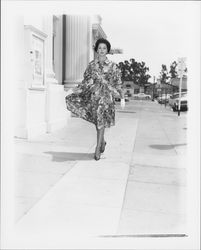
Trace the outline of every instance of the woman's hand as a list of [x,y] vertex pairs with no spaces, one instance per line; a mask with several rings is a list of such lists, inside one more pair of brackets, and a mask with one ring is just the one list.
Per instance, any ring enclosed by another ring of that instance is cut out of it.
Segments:
[[75,87],[76,88],[72,88],[67,91],[67,96],[73,94],[71,93],[78,94],[79,94],[83,91],[79,88]]
[[125,99],[123,97],[121,100],[121,108],[124,109],[125,107]]
[[67,96],[72,94],[73,92],[74,94],[73,88],[69,89],[67,92]]

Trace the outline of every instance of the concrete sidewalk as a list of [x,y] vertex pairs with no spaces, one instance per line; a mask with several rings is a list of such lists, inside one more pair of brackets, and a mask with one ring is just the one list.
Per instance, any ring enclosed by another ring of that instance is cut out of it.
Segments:
[[186,192],[187,146],[187,140],[186,136],[187,127],[186,112],[182,112],[179,118],[176,113],[172,112],[169,107],[165,107],[154,103],[141,102],[136,104],[134,110],[136,110],[139,120],[132,161],[130,167],[130,172],[128,180],[124,203],[118,230],[118,235],[132,235],[141,234],[146,235],[157,234],[161,235],[170,234],[186,234]]
[[96,133],[93,125],[83,120],[76,118],[72,118],[67,127],[52,134],[42,136],[31,141],[16,140],[16,188],[17,228],[33,236],[37,232],[38,236],[46,232],[52,234],[56,233],[71,235],[90,235],[94,236],[152,234],[185,233],[185,191],[186,187],[185,174],[186,162],[185,158],[186,152],[186,112],[179,117],[169,109],[152,102],[131,101],[123,111],[117,106],[117,113],[116,126],[106,130],[107,148],[100,161],[94,161],[93,156],[96,140]]
[[45,135],[30,142],[16,140],[16,161],[18,162],[17,193],[17,204],[21,200],[21,207],[18,211],[18,217],[17,228],[31,234],[35,232],[41,233],[49,231],[64,232],[69,235],[94,235],[115,234],[118,226],[127,182],[137,126],[137,119],[130,117],[123,118],[121,114],[117,114],[116,124],[117,125],[106,131],[107,150],[101,157],[101,161],[95,161],[93,157],[96,140],[95,127],[89,123],[77,118],[72,118],[68,127],[50,135]]

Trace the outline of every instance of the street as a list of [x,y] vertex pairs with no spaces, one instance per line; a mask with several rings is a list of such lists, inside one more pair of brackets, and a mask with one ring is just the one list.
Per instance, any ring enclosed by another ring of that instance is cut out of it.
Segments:
[[16,155],[16,228],[31,235],[36,231],[39,235],[48,232],[54,234],[55,229],[59,234],[80,235],[89,235],[101,237],[110,236],[127,236],[161,234],[185,234],[186,206],[186,153],[187,141],[186,137],[187,129],[186,112],[182,112],[179,117],[167,107],[150,101],[129,101],[123,111],[117,103],[116,126],[106,130],[106,138],[107,144],[105,152],[97,162],[93,159],[93,155],[96,142],[96,134],[93,125],[81,119],[73,117],[69,122],[68,126],[54,133],[43,135],[31,141],[15,139]]

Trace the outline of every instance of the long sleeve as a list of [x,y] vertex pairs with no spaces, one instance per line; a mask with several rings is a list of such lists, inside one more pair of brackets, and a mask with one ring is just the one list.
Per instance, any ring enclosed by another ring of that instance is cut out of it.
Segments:
[[120,97],[123,98],[124,98],[124,93],[121,77],[121,71],[115,63],[113,66],[113,86],[117,91]]
[[82,89],[83,87],[86,88],[86,87],[91,85],[93,83],[92,76],[92,67],[90,63],[89,64],[86,69],[83,75],[83,79],[81,83],[77,86],[77,88]]

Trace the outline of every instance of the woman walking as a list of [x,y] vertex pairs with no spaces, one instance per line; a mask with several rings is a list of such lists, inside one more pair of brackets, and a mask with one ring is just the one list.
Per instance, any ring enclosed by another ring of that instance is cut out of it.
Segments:
[[121,107],[123,108],[125,105],[124,95],[123,92],[121,78],[121,73],[116,64],[108,59],[106,56],[110,51],[111,46],[109,42],[105,39],[102,38],[97,40],[94,49],[97,54],[97,58],[90,62],[84,74],[84,78],[82,82],[74,89],[72,94],[66,96],[66,101],[67,109],[79,117],[84,119],[94,124],[96,128],[97,134],[97,143],[94,156],[94,160],[99,160],[101,153],[105,152],[106,142],[104,136],[105,128],[115,125],[115,96],[120,96],[121,100]]

